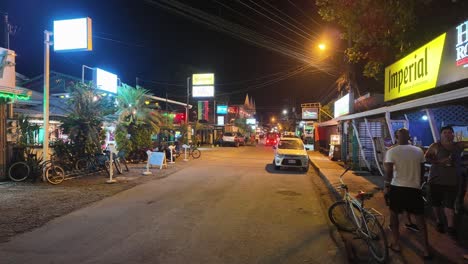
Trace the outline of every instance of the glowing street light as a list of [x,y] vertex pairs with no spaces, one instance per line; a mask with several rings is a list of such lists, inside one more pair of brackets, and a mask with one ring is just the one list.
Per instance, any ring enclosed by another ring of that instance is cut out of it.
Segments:
[[285,116],[288,112],[285,108],[282,113],[283,113]]
[[326,46],[324,43],[320,43],[318,46],[318,48],[322,51],[326,50],[327,47]]
[[271,120],[271,122],[275,122],[276,121],[275,117],[272,117]]

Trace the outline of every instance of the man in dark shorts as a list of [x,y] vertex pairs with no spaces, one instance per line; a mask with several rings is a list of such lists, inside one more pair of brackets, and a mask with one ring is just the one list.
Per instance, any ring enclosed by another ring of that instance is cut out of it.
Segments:
[[432,205],[434,209],[434,214],[436,218],[437,230],[442,233],[445,231],[441,217],[445,216],[447,224],[447,231],[450,236],[456,239],[456,229],[454,225],[454,208],[456,201],[458,195],[463,193],[464,182],[463,179],[463,164],[461,155],[464,149],[468,147],[468,142],[464,141],[454,142],[454,131],[452,127],[446,126],[441,129],[440,134],[441,140],[431,145],[426,153],[426,160],[431,163],[431,167],[428,181],[430,189],[430,196]]
[[399,230],[399,220],[398,215],[406,211],[406,212],[414,215],[417,224],[420,228],[423,239],[422,243],[424,250],[423,255],[425,259],[431,258],[428,241],[426,223],[424,217],[424,203],[420,188],[424,173],[424,153],[420,148],[413,146],[408,143],[409,139],[409,131],[403,127],[396,132],[397,140],[397,145],[388,150],[386,154],[384,163],[386,176],[384,192],[388,197],[391,216],[390,217],[390,223],[392,235],[392,239],[389,248],[396,252],[401,251],[399,240],[400,235]]

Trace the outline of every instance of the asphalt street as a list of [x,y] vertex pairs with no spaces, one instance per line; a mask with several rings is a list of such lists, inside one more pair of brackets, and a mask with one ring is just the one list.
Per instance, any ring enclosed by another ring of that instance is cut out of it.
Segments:
[[154,180],[95,203],[87,207],[53,220],[42,227],[14,238],[0,248],[0,263],[184,263],[346,263],[345,253],[339,250],[331,237],[327,217],[320,204],[320,197],[316,191],[310,177],[316,177],[314,169],[306,173],[299,170],[287,170],[275,171],[272,165],[273,149],[259,145],[236,148],[216,148],[203,150],[201,159],[189,161],[185,168],[165,178],[155,179],[159,169],[152,169],[153,173]]

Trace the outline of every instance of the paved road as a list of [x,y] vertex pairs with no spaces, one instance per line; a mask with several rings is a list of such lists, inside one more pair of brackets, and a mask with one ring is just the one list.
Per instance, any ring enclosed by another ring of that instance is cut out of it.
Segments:
[[167,177],[141,185],[54,220],[30,233],[22,234],[0,248],[0,263],[201,263],[346,263],[345,258],[330,237],[329,227],[310,177],[314,177],[314,169],[307,174],[299,171],[275,171],[271,165],[272,157],[272,148],[260,146],[255,147],[219,148],[203,151],[201,159],[189,162],[186,168]]

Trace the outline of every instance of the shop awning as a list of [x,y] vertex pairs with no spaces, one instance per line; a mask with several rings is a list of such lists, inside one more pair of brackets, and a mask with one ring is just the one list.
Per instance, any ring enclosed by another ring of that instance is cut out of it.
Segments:
[[[426,97],[413,100],[390,106],[383,107],[367,111],[339,117],[323,123],[325,123],[333,121],[337,122],[338,121],[349,120],[383,114],[387,112],[395,112],[409,109],[416,108],[453,101],[459,100],[468,99],[468,87],[450,91]],[[321,123],[320,126],[324,126]]]

